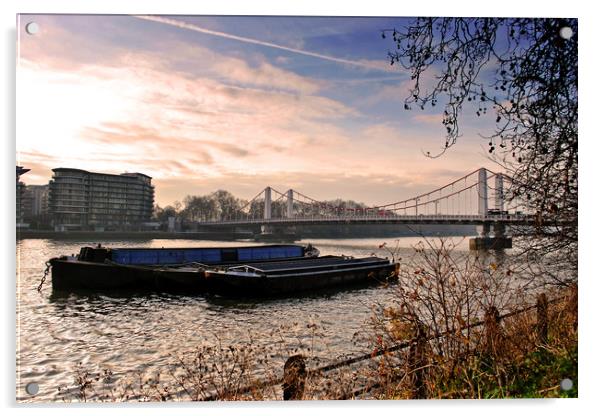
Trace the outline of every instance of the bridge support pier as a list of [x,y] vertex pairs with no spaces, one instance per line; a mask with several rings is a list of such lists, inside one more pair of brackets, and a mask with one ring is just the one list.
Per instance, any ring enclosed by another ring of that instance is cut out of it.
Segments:
[[481,238],[485,238],[489,236],[491,229],[491,224],[489,223],[484,223],[481,225],[477,225],[477,233]]
[[[480,236],[469,239],[469,246],[470,250],[500,250],[512,248],[512,238],[505,235],[505,225],[502,223],[485,223],[477,228]],[[493,225],[493,238],[489,235],[491,227]]]
[[506,236],[506,226],[502,223],[495,223],[493,229],[494,227],[494,237],[499,238],[505,238]]

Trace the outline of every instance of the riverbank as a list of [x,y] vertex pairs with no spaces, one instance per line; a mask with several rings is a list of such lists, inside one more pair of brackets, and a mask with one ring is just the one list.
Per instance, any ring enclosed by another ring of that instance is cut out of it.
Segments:
[[122,240],[184,239],[189,240],[217,240],[230,241],[242,239],[253,239],[253,233],[249,232],[178,232],[152,231],[105,231],[101,232],[91,231],[70,231],[62,232],[50,230],[18,230],[16,234],[17,240],[22,239],[43,239],[66,240],[88,240],[93,241]]
[[[538,309],[528,308],[524,312],[514,311],[495,325],[495,347],[489,342],[473,342],[492,338],[491,327],[475,324],[470,339],[461,334],[448,334],[451,338],[462,336],[473,346],[467,355],[442,356],[436,353],[433,344],[407,341],[403,349],[387,347],[385,353],[376,348],[371,354],[330,362],[312,356],[314,345],[325,341],[315,323],[306,323],[305,347],[282,351],[276,343],[260,346],[252,338],[240,345],[200,346],[188,353],[179,355],[171,365],[162,368],[155,375],[127,374],[118,380],[110,369],[78,365],[75,370],[74,384],[60,387],[57,398],[67,401],[214,401],[282,400],[283,396],[298,400],[378,399],[383,400],[428,399],[545,398],[578,397],[578,354],[575,306],[575,288],[548,294],[557,296],[542,309],[540,300]],[[275,355],[288,362],[283,367],[269,365]],[[300,369],[286,370],[289,362],[301,363]],[[541,328],[545,320],[545,333]]]

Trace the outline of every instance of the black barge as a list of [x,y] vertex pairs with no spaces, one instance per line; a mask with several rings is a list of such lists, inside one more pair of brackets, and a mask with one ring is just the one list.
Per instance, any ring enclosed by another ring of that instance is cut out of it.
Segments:
[[316,257],[320,253],[310,245],[306,247],[298,245],[265,245],[265,246],[189,248],[130,248],[82,247],[78,256],[63,256],[49,260],[52,270],[52,285],[54,290],[125,290],[186,291],[201,292],[206,289],[204,272],[209,268],[221,265],[229,265],[245,263],[268,262],[278,260],[297,260],[307,257]]
[[267,245],[265,246],[210,248],[127,248],[83,247],[77,256],[54,258],[49,261],[52,268],[52,286],[55,291],[87,290],[98,291],[113,291],[122,290],[188,293],[205,293],[238,297],[269,297],[321,290],[334,287],[385,282],[397,278],[398,265],[387,259],[375,257],[319,256],[319,251],[310,245],[306,247],[295,245]]

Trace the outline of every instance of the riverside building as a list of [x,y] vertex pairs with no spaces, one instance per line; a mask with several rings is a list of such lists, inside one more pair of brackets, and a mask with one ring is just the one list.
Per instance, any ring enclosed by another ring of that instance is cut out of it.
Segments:
[[23,206],[24,216],[27,218],[34,218],[48,213],[48,184],[45,185],[26,185],[24,194],[23,195]]
[[152,178],[141,173],[106,174],[68,168],[55,168],[53,172],[53,177],[49,184],[48,207],[54,229],[58,231],[75,230],[117,231],[122,230],[138,230],[144,228],[145,223],[150,221],[154,203],[154,187],[151,183]]
[[16,166],[16,228],[27,228],[28,224],[24,223],[24,202],[25,184],[19,180],[21,176],[31,170],[20,166]]

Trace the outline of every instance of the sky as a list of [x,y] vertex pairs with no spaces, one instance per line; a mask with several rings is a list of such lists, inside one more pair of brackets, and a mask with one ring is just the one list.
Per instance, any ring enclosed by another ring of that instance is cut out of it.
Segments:
[[[444,144],[445,134],[440,107],[405,112],[402,105],[411,82],[404,68],[390,65],[386,53],[394,47],[392,40],[381,38],[382,29],[403,28],[405,18],[183,16],[21,15],[18,22],[17,113],[17,163],[32,170],[21,178],[27,184],[46,184],[57,166],[111,173],[140,172],[153,177],[156,204],[165,206],[188,195],[203,195],[222,188],[248,200],[268,185],[282,192],[290,188],[319,200],[351,199],[373,205],[398,201],[438,187],[483,166],[499,170],[487,158],[487,141],[478,135],[490,133],[495,125],[490,120],[469,116],[463,117],[461,139],[442,158],[426,158],[425,152],[438,153]],[[38,23],[39,31],[32,35],[24,29],[29,22]]]

